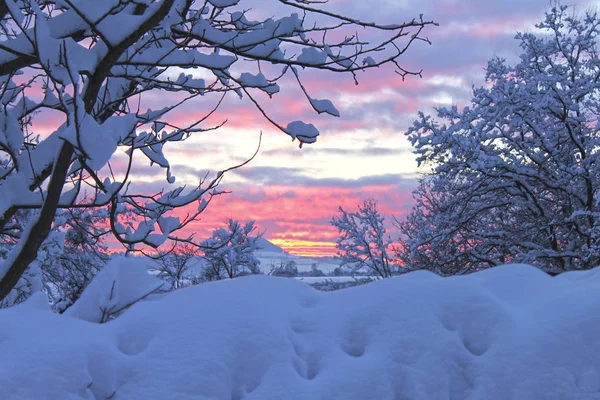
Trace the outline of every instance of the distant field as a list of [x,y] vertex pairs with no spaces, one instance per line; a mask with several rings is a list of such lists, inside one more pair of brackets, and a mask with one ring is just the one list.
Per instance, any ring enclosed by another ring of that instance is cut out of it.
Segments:
[[[299,274],[311,272],[313,264],[326,275],[330,275],[340,264],[338,260],[331,258],[320,258],[296,256],[281,252],[265,251],[256,251],[256,256],[261,261],[260,268],[264,274],[268,274],[271,270],[273,266],[278,267],[283,263],[295,261]],[[342,282],[354,279],[349,276],[320,276],[310,277],[304,276],[296,278],[307,283],[319,282],[330,279],[336,282]],[[203,264],[203,261],[199,256],[192,264],[186,275],[190,277],[199,275]],[[148,260],[148,265],[152,265],[152,260]]]

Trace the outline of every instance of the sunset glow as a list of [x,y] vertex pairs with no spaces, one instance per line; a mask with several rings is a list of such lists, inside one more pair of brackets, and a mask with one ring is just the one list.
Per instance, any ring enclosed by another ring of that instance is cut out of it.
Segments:
[[[247,98],[241,99],[234,95],[226,97],[220,109],[205,122],[206,128],[226,122],[221,129],[196,134],[189,140],[165,148],[177,181],[171,186],[165,180],[165,170],[149,167],[148,160],[138,157],[134,171],[134,186],[155,194],[162,188],[168,190],[182,184],[196,185],[205,175],[241,163],[254,153],[262,131],[261,149],[255,159],[244,168],[228,173],[220,188],[233,192],[215,198],[198,222],[187,226],[185,233],[203,237],[222,224],[225,219],[254,220],[266,238],[292,254],[312,256],[332,256],[336,254],[335,243],[338,233],[329,223],[340,207],[353,210],[364,198],[371,197],[379,202],[381,212],[389,221],[406,213],[412,205],[411,194],[420,173],[405,135],[420,110],[431,112],[434,107],[455,104],[461,107],[469,102],[472,86],[483,85],[486,62],[495,55],[513,60],[519,52],[514,37],[517,30],[532,30],[532,21],[539,21],[548,6],[547,2],[521,1],[492,2],[435,0],[428,2],[410,1],[401,2],[377,1],[381,6],[359,1],[330,2],[329,7],[342,9],[345,14],[386,23],[396,22],[406,16],[421,13],[441,24],[427,33],[433,44],[417,43],[404,56],[406,65],[414,70],[423,70],[422,78],[409,76],[404,80],[389,67],[357,74],[358,86],[350,74],[333,74],[321,71],[306,71],[303,76],[305,89],[316,99],[330,99],[340,112],[340,118],[316,114],[292,78],[282,82],[282,90],[270,100],[266,95],[259,99],[271,117],[283,125],[294,120],[302,120],[318,127],[321,133],[317,143],[298,149],[298,144],[272,126]],[[210,111],[215,103],[201,97],[180,107],[169,118],[182,124],[194,122]],[[44,134],[56,128],[58,114],[39,114],[34,121],[35,131]],[[168,95],[175,97],[181,94],[166,93],[146,100],[141,109],[162,107]],[[596,4],[590,1],[576,0],[570,4],[580,11]],[[123,162],[117,154],[111,162],[114,167]],[[388,223],[390,235],[396,234]]]

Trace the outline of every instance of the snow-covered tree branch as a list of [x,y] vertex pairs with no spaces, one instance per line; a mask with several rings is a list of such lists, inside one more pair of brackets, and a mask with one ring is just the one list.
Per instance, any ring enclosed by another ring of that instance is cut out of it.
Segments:
[[[265,111],[259,92],[274,96],[281,90],[277,81],[292,73],[301,85],[304,70],[316,69],[349,74],[356,80],[360,72],[390,63],[402,76],[420,73],[404,69],[400,63],[403,54],[416,40],[428,41],[422,31],[433,22],[420,17],[393,25],[385,25],[357,20],[323,10],[317,1],[278,1],[285,16],[255,19],[255,13],[238,0],[106,0],[0,0],[0,153],[0,231],[4,229],[16,212],[23,209],[34,210],[35,216],[24,229],[22,236],[0,265],[0,300],[16,285],[50,231],[57,210],[65,208],[91,208],[108,205],[111,233],[125,246],[131,249],[140,244],[156,248],[168,240],[183,240],[196,245],[192,239],[179,237],[178,232],[198,217],[214,196],[224,192],[217,188],[227,170],[219,172],[212,178],[201,178],[195,188],[179,187],[150,195],[131,191],[129,183],[136,178],[131,162],[135,154],[148,158],[152,165],[165,171],[167,184],[176,181],[163,150],[170,143],[184,141],[193,134],[219,128],[205,123],[229,93],[250,99],[272,124],[301,144],[315,142],[319,133],[316,127],[301,121],[277,121]],[[202,96],[214,96],[214,107],[200,111],[196,121],[184,127],[171,118],[169,112]],[[49,111],[60,114],[53,132],[37,140],[26,128],[36,113]],[[316,112],[340,115],[330,101],[313,98],[302,88]],[[164,106],[157,109],[146,109],[149,97],[168,92],[180,93],[178,97],[167,97]],[[183,219],[171,215],[174,209],[194,205],[196,210]],[[352,33],[359,29],[376,33],[374,40],[364,40]],[[132,212],[137,221],[126,227],[120,215],[124,212]],[[117,163],[114,156],[118,149],[121,161],[125,155],[126,163]]]
[[149,269],[154,271],[157,277],[167,282],[170,286],[169,290],[176,290],[186,286],[191,280],[188,275],[190,269],[199,263],[200,257],[199,250],[196,246],[184,245],[175,246],[169,250],[159,252],[156,256],[150,257],[155,260],[156,267]]
[[202,278],[205,280],[217,280],[237,277],[250,274],[260,274],[259,266],[260,262],[254,254],[258,247],[257,242],[258,236],[250,235],[257,230],[253,221],[249,221],[244,224],[234,220],[228,219],[226,228],[219,228],[213,231],[212,236],[202,242],[202,248],[204,252],[204,256],[205,266]]
[[545,20],[537,26],[539,33],[520,33],[516,36],[523,52],[515,66],[497,58],[490,61],[487,68],[487,86],[473,90],[472,105],[460,111],[455,107],[437,109],[438,122],[422,113],[408,133],[419,162],[431,168],[431,174],[424,178],[414,194],[417,203],[411,214],[399,224],[405,238],[401,253],[404,262],[414,267],[433,269],[443,274],[461,273],[512,262],[533,263],[554,274],[567,270],[593,268],[600,264],[599,230],[600,148],[600,62],[597,49],[600,20],[596,13],[590,12],[580,16],[572,14],[566,7],[557,6],[547,13]]

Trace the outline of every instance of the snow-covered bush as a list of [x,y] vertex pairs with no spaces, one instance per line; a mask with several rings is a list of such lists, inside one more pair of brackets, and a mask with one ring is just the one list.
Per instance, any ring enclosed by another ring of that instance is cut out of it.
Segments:
[[487,86],[473,89],[472,105],[461,110],[456,107],[437,109],[437,120],[422,113],[407,134],[420,164],[430,168],[430,173],[421,180],[421,185],[414,193],[416,204],[410,214],[398,224],[403,234],[398,256],[410,268],[426,268],[445,275],[475,271],[511,262],[532,263],[551,273],[600,266],[600,81],[600,60],[598,56],[598,39],[600,19],[594,11],[578,16],[564,7],[556,6],[547,13],[544,21],[537,25],[539,32],[516,34],[522,51],[518,64],[508,65],[503,59],[495,58],[488,63],[486,75]]
[[327,279],[323,281],[311,283],[310,286],[320,291],[335,291],[370,283],[376,281],[372,278],[355,278],[351,280],[345,281],[335,281],[331,279]]
[[[55,252],[44,252],[42,256],[38,253],[44,288],[55,311],[62,312],[74,303],[96,275],[110,259],[107,248],[103,240],[107,230],[103,225],[107,216],[105,209],[74,209],[61,211],[60,217],[55,220],[54,229],[65,234],[57,240],[64,238],[61,246],[54,245]],[[56,222],[63,222],[64,226],[59,226]]]
[[134,304],[145,299],[149,296],[165,289],[166,284],[159,279],[149,274],[147,270],[147,261],[142,258],[115,256],[98,274],[92,282],[86,287],[78,300],[63,313],[66,315],[92,322],[103,323],[109,321]]
[[339,206],[340,217],[332,217],[331,224],[337,228],[341,236],[337,241],[338,256],[341,260],[341,266],[351,266],[354,271],[367,270],[367,272],[383,278],[391,277],[394,272],[394,267],[391,262],[388,252],[391,241],[386,235],[386,230],[384,226],[384,218],[378,213],[376,200],[367,198],[358,208],[358,212],[347,212]]
[[78,399],[147,400],[578,400],[597,400],[600,389],[600,302],[596,301],[600,288],[600,269],[565,273],[553,278],[530,266],[512,265],[454,278],[442,278],[424,270],[333,293],[318,292],[301,281],[258,276],[190,288],[136,305],[108,324],[91,323],[62,315],[50,315],[45,298],[38,294],[20,306],[0,310],[0,400],[73,400]]
[[257,229],[254,225],[254,221],[250,221],[242,225],[237,221],[230,219],[227,222],[227,227],[214,230],[212,236],[201,244],[204,254],[205,266],[203,272],[202,279],[209,281],[237,277],[252,274],[260,274],[259,266],[260,262],[254,253],[257,251],[257,238],[250,235]]
[[92,280],[105,265],[109,259],[108,255],[102,253],[86,252],[74,247],[65,244],[63,250],[60,254],[54,255],[50,255],[44,258],[40,267],[43,278],[44,289],[55,311],[61,313],[74,303],[81,295],[84,289],[89,285]]
[[343,266],[338,266],[333,269],[330,274],[332,276],[344,276],[349,274],[345,271]]
[[[278,121],[262,105],[280,92],[279,80],[292,79],[298,83],[296,89],[317,113],[340,116],[330,100],[313,98],[302,81],[315,69],[344,74],[357,83],[360,72],[388,64],[401,75],[419,75],[400,66],[404,54],[415,42],[429,41],[421,32],[434,23],[419,17],[395,24],[376,24],[332,13],[319,1],[280,1],[274,9],[266,3],[256,3],[257,11],[250,8],[251,1],[145,0],[98,1],[8,0],[0,3],[0,232],[4,231],[14,215],[23,209],[36,211],[0,264],[0,302],[8,295],[33,261],[50,232],[58,210],[109,206],[110,230],[115,239],[130,251],[142,246],[156,248],[169,240],[181,239],[194,244],[193,237],[181,236],[181,229],[199,217],[213,197],[226,192],[217,188],[225,174],[245,162],[199,180],[196,186],[172,186],[154,193],[138,192],[139,186],[131,185],[137,172],[132,158],[145,157],[153,168],[164,171],[167,186],[176,183],[165,148],[199,133],[220,127],[208,123],[227,95],[248,99],[271,126],[303,144],[315,142],[320,131],[313,125],[302,121]],[[32,132],[37,114],[52,113],[44,125],[51,133],[39,136]],[[178,107],[195,102],[194,121],[180,121]],[[131,212],[131,219],[123,219],[124,212]],[[185,206],[187,214],[175,212]]]
[[200,252],[197,247],[188,245],[175,246],[170,250],[166,251],[162,251],[157,255],[152,257],[154,264],[149,270],[155,272],[157,277],[165,281],[169,284],[171,290],[175,290],[189,285],[194,282],[194,277],[189,275],[190,269],[195,266],[200,262]]
[[294,260],[286,261],[282,260],[279,265],[272,263],[270,267],[269,275],[281,277],[296,277],[299,275],[298,271],[297,264]]
[[325,274],[322,270],[318,268],[318,264],[316,263],[312,263],[311,266],[310,275],[314,277],[320,277],[325,276]]

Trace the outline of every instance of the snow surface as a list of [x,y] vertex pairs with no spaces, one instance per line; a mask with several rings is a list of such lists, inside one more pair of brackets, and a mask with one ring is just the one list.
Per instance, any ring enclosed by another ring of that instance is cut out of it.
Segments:
[[379,278],[376,276],[358,276],[354,277],[350,276],[299,276],[294,278],[305,283],[310,284],[320,283],[326,281],[330,281],[336,283],[350,282],[356,279],[369,279],[376,280]]
[[326,113],[336,117],[340,117],[340,114],[331,101],[326,99],[315,99],[309,97],[309,101],[312,106],[319,114]]
[[320,134],[316,127],[312,124],[307,124],[301,121],[294,121],[289,123],[284,131],[294,139],[298,138],[301,142],[306,143],[313,143],[316,141],[316,137]]
[[425,400],[440,399],[600,399],[600,269],[584,272],[569,272],[553,278],[530,266],[509,265],[461,277],[444,278],[422,271],[336,292],[321,293],[294,279],[254,276],[196,286],[137,304],[109,323],[98,324],[51,312],[40,295],[19,306],[0,311],[0,399],[43,399],[263,399]]
[[91,322],[101,322],[106,314],[118,313],[122,309],[151,293],[168,286],[165,282],[148,273],[147,260],[140,258],[128,258],[121,256],[115,256],[98,274],[86,288],[79,300],[66,310],[64,314]]
[[259,251],[264,252],[281,253],[285,253],[283,249],[280,247],[272,243],[263,237],[258,237],[256,240],[257,248],[258,246]]

